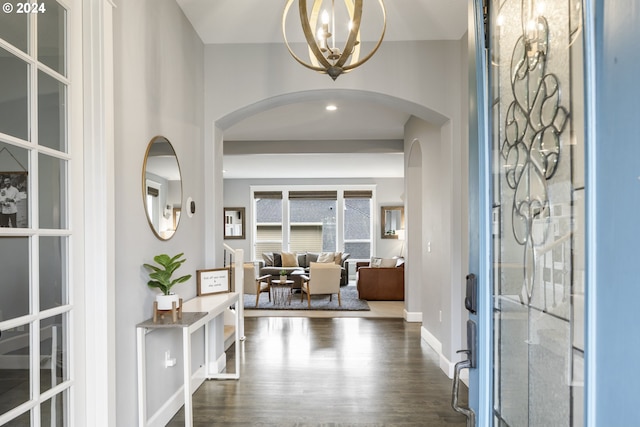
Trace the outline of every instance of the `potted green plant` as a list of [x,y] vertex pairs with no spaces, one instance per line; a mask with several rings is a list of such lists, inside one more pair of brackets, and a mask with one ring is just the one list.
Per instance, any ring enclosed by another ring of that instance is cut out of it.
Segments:
[[283,283],[284,282],[287,280],[287,273],[288,273],[286,269],[281,269],[280,274],[279,280]]
[[151,288],[158,288],[162,293],[156,296],[159,310],[170,310],[175,300],[177,306],[179,302],[179,296],[171,292],[171,288],[176,284],[185,282],[191,278],[191,274],[172,279],[174,273],[187,259],[181,259],[184,254],[180,253],[172,257],[166,254],[161,254],[154,257],[154,261],[159,265],[155,265],[144,263],[144,267],[151,271],[149,275],[150,280],[146,284]]

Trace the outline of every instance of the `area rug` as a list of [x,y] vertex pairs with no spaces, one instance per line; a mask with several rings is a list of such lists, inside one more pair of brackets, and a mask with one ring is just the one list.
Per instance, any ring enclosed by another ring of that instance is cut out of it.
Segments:
[[[366,300],[359,300],[356,286],[343,286],[340,291],[341,293],[341,306],[338,305],[338,299],[335,294],[330,302],[328,295],[311,295],[311,310],[359,311],[369,311],[370,308]],[[259,300],[258,307],[255,306],[255,295],[244,294],[244,308],[247,310],[261,309],[266,310],[309,310],[306,293],[301,303],[299,293],[292,294],[291,304],[281,304],[275,305],[269,301],[268,293],[262,293]]]

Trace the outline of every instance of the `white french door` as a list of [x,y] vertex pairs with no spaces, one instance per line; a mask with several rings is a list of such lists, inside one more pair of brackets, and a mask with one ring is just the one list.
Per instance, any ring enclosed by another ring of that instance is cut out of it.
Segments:
[[71,346],[73,341],[71,324],[74,311],[70,269],[72,238],[70,212],[70,173],[72,158],[70,138],[70,76],[69,33],[70,5],[52,0],[45,0],[32,4],[7,2],[0,17],[0,158],[0,174],[4,186],[0,190],[0,271],[2,295],[0,304],[0,425],[15,426],[69,426],[70,405],[73,381]]

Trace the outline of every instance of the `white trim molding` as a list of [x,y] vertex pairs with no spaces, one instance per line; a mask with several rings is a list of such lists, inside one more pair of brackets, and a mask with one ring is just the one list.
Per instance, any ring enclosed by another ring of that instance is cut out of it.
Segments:
[[[82,341],[85,347],[79,350],[84,361],[84,372],[78,372],[78,380],[83,385],[84,399],[84,408],[72,407],[72,411],[78,414],[75,425],[116,426],[115,382],[116,372],[115,329],[114,202],[114,133],[113,72],[113,4],[102,0],[82,0],[82,37],[71,37],[72,40],[82,40],[82,78],[83,108],[82,117],[74,116],[71,120],[83,120],[83,178],[73,189],[83,195],[84,250],[75,256],[84,266],[84,277],[77,280],[83,287],[83,298],[78,303],[84,307],[84,318],[80,329],[84,335]],[[75,405],[79,405],[79,400],[74,400]]]
[[416,323],[421,323],[422,321],[422,313],[420,312],[410,312],[405,309],[404,308],[404,313],[403,311],[405,321],[407,322]]
[[440,341],[424,327],[421,327],[421,339],[425,341],[439,356],[439,364],[440,368],[448,377],[448,378],[452,379],[454,375],[454,370],[455,364],[445,357],[442,352],[442,345]]

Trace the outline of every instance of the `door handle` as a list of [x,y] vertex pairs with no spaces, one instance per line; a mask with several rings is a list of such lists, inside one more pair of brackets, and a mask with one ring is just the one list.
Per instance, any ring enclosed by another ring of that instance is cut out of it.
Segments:
[[[454,373],[452,396],[452,408],[457,412],[467,417],[467,427],[475,427],[475,413],[471,408],[467,407],[463,407],[459,405],[458,400],[460,377],[460,373],[462,369],[471,369],[471,360],[466,359],[455,364]],[[462,350],[458,352],[464,352],[469,353],[469,350]]]
[[476,368],[476,324],[471,320],[467,320],[467,341],[468,349],[456,351],[459,353],[463,353],[467,354],[467,359],[459,362],[455,364],[452,395],[452,407],[455,411],[464,415],[467,417],[467,427],[475,427],[475,413],[471,408],[460,406],[458,397],[460,385],[460,372],[464,369],[469,369]]

